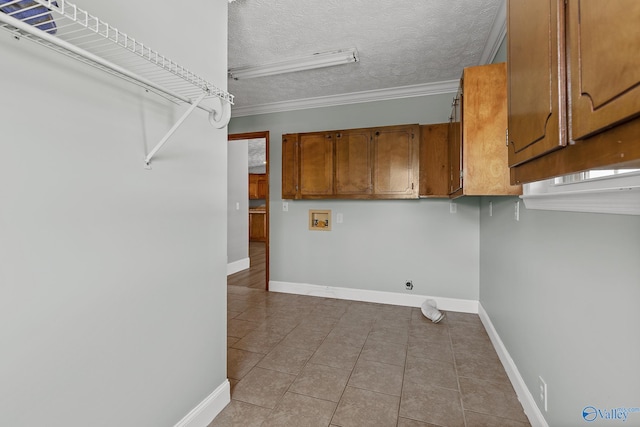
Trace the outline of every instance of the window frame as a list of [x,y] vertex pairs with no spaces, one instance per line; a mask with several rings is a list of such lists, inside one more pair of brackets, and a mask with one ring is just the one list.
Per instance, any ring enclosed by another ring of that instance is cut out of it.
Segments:
[[523,185],[523,193],[521,197],[527,209],[614,214],[635,215],[640,215],[640,171],[626,173],[574,182],[557,183],[555,178]]

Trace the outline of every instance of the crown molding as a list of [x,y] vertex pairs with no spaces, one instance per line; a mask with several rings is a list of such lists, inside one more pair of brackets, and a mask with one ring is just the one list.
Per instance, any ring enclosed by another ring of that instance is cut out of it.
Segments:
[[[232,117],[238,117],[324,107],[362,103],[450,93],[455,93],[458,89],[459,83],[457,79],[446,81],[399,87],[317,97],[241,107],[232,107]],[[507,12],[506,7],[506,2],[501,2],[483,51],[480,58],[479,65],[491,63],[494,59],[501,45],[505,39],[507,30],[506,25]]]
[[238,117],[287,111],[344,105],[388,100],[451,93],[455,93],[459,85],[459,79],[446,81],[399,87],[373,90],[295,100],[278,102],[273,103],[242,107],[232,107],[232,117]]
[[501,1],[498,12],[495,18],[488,38],[480,59],[480,65],[491,63],[494,59],[502,43],[506,37],[506,17],[507,19],[506,1]]

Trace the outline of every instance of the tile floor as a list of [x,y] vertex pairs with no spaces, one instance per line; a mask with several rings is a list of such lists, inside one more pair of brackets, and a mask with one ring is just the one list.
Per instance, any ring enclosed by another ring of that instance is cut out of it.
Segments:
[[422,316],[419,308],[414,308],[269,292],[242,286],[228,286],[228,375],[231,385],[231,402],[209,426],[227,426],[343,426],[396,426],[400,427],[437,426],[529,426],[528,421],[493,347],[477,315],[449,312],[441,323],[435,324]]

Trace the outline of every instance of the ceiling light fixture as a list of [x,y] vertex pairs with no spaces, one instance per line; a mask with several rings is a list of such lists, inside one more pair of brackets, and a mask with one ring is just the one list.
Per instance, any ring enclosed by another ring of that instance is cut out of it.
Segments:
[[358,51],[354,48],[346,49],[328,52],[318,53],[305,57],[286,59],[286,60],[255,66],[245,66],[228,69],[228,76],[236,80],[261,77],[292,72],[308,70],[350,63],[359,62]]

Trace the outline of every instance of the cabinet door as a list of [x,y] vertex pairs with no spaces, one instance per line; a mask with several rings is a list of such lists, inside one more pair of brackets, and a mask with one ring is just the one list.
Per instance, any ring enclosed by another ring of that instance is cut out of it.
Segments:
[[254,241],[266,241],[266,213],[249,213],[249,240]]
[[285,134],[282,138],[282,199],[299,199],[299,191],[298,181],[299,177],[298,148],[298,134]]
[[267,183],[266,174],[249,174],[249,199],[266,199],[267,187]]
[[335,138],[335,191],[336,195],[345,195],[354,196],[371,194],[373,190],[372,181],[372,158],[371,147],[372,141],[371,131],[366,129],[360,130],[349,130],[336,133]]
[[301,197],[324,197],[333,195],[333,146],[334,138],[332,133],[319,132],[315,133],[300,134],[299,139],[300,181],[300,193]]
[[463,93],[461,87],[452,103],[452,111],[449,126],[449,146],[448,150],[449,156],[449,194],[451,195],[462,191],[462,169],[463,165],[462,160],[462,119]]
[[266,175],[267,174],[259,174],[257,180],[257,193],[258,199],[266,199],[267,193],[268,181]]
[[[507,49],[508,61],[508,110],[509,165],[513,166],[527,161],[566,145],[566,98],[565,89],[566,85],[564,55],[564,0],[531,1],[527,0],[508,0],[508,44]],[[604,2],[608,6],[611,2]]]
[[248,179],[248,193],[249,199],[257,199],[257,178],[255,174],[249,174]]
[[508,151],[505,141],[505,134],[507,126],[507,108],[506,63],[496,63],[465,68],[463,75],[463,97],[461,101],[462,131],[462,168],[464,172],[462,178],[462,194],[475,196],[490,195],[521,195],[521,186],[510,186],[510,172],[508,166]]
[[431,197],[448,197],[449,192],[450,172],[448,147],[449,127],[450,123],[439,123],[441,124],[420,125],[420,196]]
[[567,49],[569,54],[571,106],[571,122],[570,139],[576,140],[590,136],[618,123],[628,120],[640,112],[640,55],[638,41],[640,37],[640,0],[619,0],[613,1],[591,0],[569,0],[567,7]]
[[249,174],[249,190],[248,188],[249,194],[249,199],[255,200],[256,199],[261,199],[266,198],[260,192],[260,180],[261,174]]
[[374,195],[380,198],[418,198],[419,162],[419,142],[418,138],[419,130],[418,125],[410,125],[406,126],[393,126],[374,129]]

